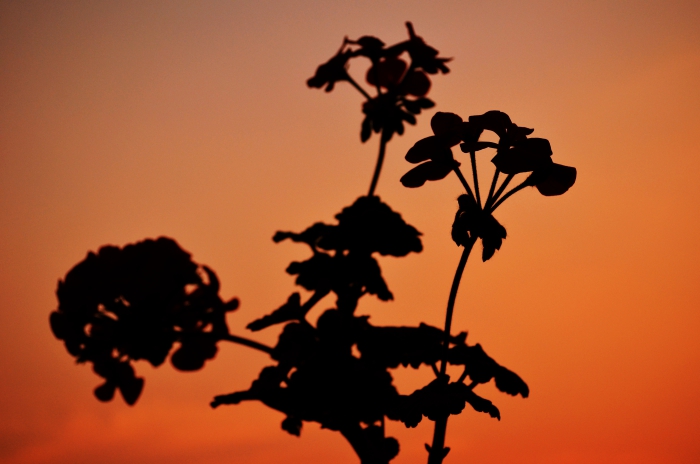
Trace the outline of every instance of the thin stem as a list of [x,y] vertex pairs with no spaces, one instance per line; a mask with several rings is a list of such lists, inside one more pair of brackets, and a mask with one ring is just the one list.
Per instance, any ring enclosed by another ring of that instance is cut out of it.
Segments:
[[221,339],[224,340],[250,347],[266,353],[271,354],[274,349],[264,344],[242,337],[228,334]]
[[508,192],[500,199],[493,206],[490,210],[490,212],[496,211],[494,210],[507,199],[511,196],[524,188],[528,186],[527,181],[528,180],[526,180]]
[[474,189],[476,196],[476,201],[481,209],[481,202],[479,189],[478,180],[476,161],[475,151],[471,150],[470,154],[472,170],[474,185],[475,185]]
[[464,187],[469,197],[475,198],[473,193],[469,185],[458,166],[454,166],[453,170],[457,176]]
[[494,173],[493,179],[489,190],[488,196],[485,203],[484,208],[484,209],[488,209],[489,204],[492,200],[496,185],[499,177],[500,172],[497,168]]
[[441,360],[440,373],[444,375],[446,373],[447,361],[447,356],[449,348],[450,333],[452,320],[457,293],[460,285],[461,280],[468,258],[476,240],[476,237],[469,239],[465,245],[462,255],[458,264],[450,291],[446,312],[443,345],[443,355]]
[[386,148],[387,141],[384,136],[384,131],[382,130],[380,137],[380,143],[379,152],[375,169],[372,179],[369,191],[368,196],[373,196],[377,185],[383,162],[385,156]]
[[426,447],[429,451],[428,464],[441,464],[449,451],[449,448],[445,448],[444,446],[447,423],[449,416],[445,416],[435,421],[435,426],[432,446],[428,447],[426,444]]
[[367,100],[371,100],[372,98],[352,77],[348,74],[346,72],[348,82],[360,92]]
[[[440,369],[440,374],[445,375],[446,371],[452,318],[457,294],[462,276],[469,256],[477,238],[471,238],[464,246],[463,252],[457,267],[451,288],[448,300],[444,333],[443,352]],[[448,415],[435,421],[434,435],[432,445],[429,450],[428,464],[441,464],[449,449],[444,447]]]
[[513,178],[514,176],[513,174],[509,174],[501,185],[491,199],[491,204],[486,206],[485,209],[489,210],[491,205],[494,204],[498,199],[499,196],[501,195]]

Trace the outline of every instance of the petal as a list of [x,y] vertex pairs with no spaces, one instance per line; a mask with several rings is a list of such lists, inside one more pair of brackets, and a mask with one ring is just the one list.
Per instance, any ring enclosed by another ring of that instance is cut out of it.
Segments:
[[453,113],[438,112],[431,118],[431,127],[435,135],[440,135],[447,134],[450,132],[459,131],[461,128],[461,124],[463,121],[461,117]]
[[433,161],[429,161],[415,167],[406,173],[400,180],[405,187],[414,188],[422,186],[427,180],[436,181],[444,178],[449,174],[452,169],[451,165],[447,163],[441,163]]
[[467,122],[463,122],[460,129],[460,139],[467,144],[472,144],[478,142],[480,137],[483,132],[483,128],[471,123]]
[[575,168],[557,164],[555,162],[549,170],[549,174],[546,179],[535,185],[538,191],[545,196],[556,196],[564,193],[575,183],[577,175],[577,171]]
[[492,160],[497,169],[506,174],[515,174],[533,171],[542,168],[547,165],[552,163],[551,158],[547,156],[543,157],[529,156],[521,151],[512,148],[505,150],[500,150]]
[[499,170],[507,174],[515,174],[537,170],[552,164],[551,159],[552,151],[548,140],[539,138],[524,139],[511,148],[499,150],[499,151],[492,161]]
[[513,147],[519,152],[525,155],[537,157],[551,156],[553,154],[550,143],[547,139],[539,138],[530,138],[519,141]]
[[406,154],[405,159],[409,162],[414,164],[429,160],[438,152],[446,149],[440,142],[439,138],[435,136],[430,136],[416,142],[412,148]]
[[512,124],[511,120],[507,114],[500,111],[493,110],[487,112],[482,115],[469,116],[469,122],[485,130],[490,130],[496,133],[500,136],[504,136],[507,130]]
[[395,85],[400,81],[407,67],[406,62],[398,58],[391,57],[381,61],[375,66],[370,67],[367,72],[366,79],[370,85],[376,85],[378,84],[383,87],[387,87]]
[[507,130],[509,138],[512,140],[516,140],[524,138],[534,132],[534,129],[530,128],[522,127],[512,124]]
[[498,148],[498,144],[491,142],[484,142],[476,141],[478,142],[464,143],[460,144],[460,147],[463,153],[469,153],[472,151],[479,151],[486,148]]
[[404,78],[402,85],[406,94],[421,97],[427,94],[431,86],[430,80],[424,72],[420,71],[413,71]]

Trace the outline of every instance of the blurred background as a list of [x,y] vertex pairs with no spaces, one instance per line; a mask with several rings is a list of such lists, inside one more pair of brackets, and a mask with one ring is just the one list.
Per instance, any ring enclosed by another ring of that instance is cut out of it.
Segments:
[[[87,365],[77,365],[49,330],[48,315],[56,306],[55,285],[73,265],[104,244],[124,245],[149,237],[168,236],[219,273],[224,298],[239,296],[242,307],[229,318],[233,333],[246,334],[245,324],[281,305],[295,288],[284,270],[290,261],[308,256],[305,246],[271,241],[275,230],[301,230],[316,221],[332,222],[334,214],[368,190],[379,138],[360,144],[361,96],[344,82],[329,94],[305,86],[317,66],[335,54],[344,36],[375,35],[390,45],[406,38],[405,21],[452,62],[450,74],[434,76],[429,96],[438,104],[390,145],[377,193],[423,233],[425,252],[402,259],[381,258],[384,276],[396,299],[389,304],[366,298],[359,308],[376,324],[442,324],[449,287],[460,252],[448,236],[461,188],[455,176],[409,191],[397,181],[410,168],[402,156],[415,141],[430,134],[429,120],[436,109],[466,116],[497,108],[552,142],[555,162],[578,167],[578,183],[562,197],[545,198],[529,188],[504,204],[495,215],[510,233],[501,250],[488,263],[470,259],[457,303],[454,328],[528,381],[531,398],[511,398],[486,385],[476,390],[501,408],[501,422],[470,410],[449,421],[447,463],[700,463],[700,338],[700,187],[696,179],[700,168],[700,3],[695,1],[577,2],[531,1],[258,1],[192,1],[3,1],[0,10],[0,463],[182,463],[359,462],[340,434],[306,423],[299,439],[280,430],[281,414],[255,402],[213,410],[207,405],[214,395],[247,388],[268,360],[264,354],[229,344],[198,373],[179,373],[167,364],[156,370],[144,362],[136,364],[147,383],[138,404],[130,408],[120,399],[100,404],[91,393],[100,380]],[[396,464],[423,463],[433,427],[426,419],[414,430],[390,422],[388,431],[402,443]],[[398,370],[393,375],[403,393],[427,382],[431,372]],[[249,336],[272,345],[279,327]],[[349,71],[361,82],[366,68],[353,62]],[[488,186],[489,155],[479,156]]]

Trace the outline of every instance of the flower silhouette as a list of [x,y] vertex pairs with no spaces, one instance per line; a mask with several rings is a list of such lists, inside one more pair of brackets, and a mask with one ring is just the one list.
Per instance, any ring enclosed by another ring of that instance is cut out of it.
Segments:
[[136,377],[130,361],[144,359],[154,366],[162,365],[175,343],[179,343],[179,348],[172,354],[171,361],[176,369],[188,371],[200,369],[207,359],[213,358],[217,351],[216,342],[228,334],[224,313],[238,308],[238,300],[222,301],[218,295],[219,283],[214,272],[191,261],[189,254],[180,248],[174,240],[163,237],[154,240],[147,240],[120,248],[109,246],[102,247],[97,253],[89,253],[85,259],[70,270],[63,281],[59,281],[57,293],[60,307],[50,315],[51,330],[58,339],[63,340],[68,351],[79,363],[92,362],[94,372],[106,380],[95,391],[96,398],[109,402],[118,388],[127,403],[134,404],[143,389],[143,379]]
[[[416,123],[415,115],[420,114],[422,110],[434,106],[433,102],[425,97],[430,90],[431,84],[428,74],[445,73],[450,71],[445,64],[451,59],[438,57],[439,52],[434,48],[426,44],[422,38],[416,35],[411,22],[406,22],[409,39],[388,47],[379,39],[371,36],[364,36],[356,40],[345,39],[340,49],[329,61],[319,66],[314,76],[307,81],[308,86],[314,88],[323,88],[327,91],[333,90],[336,82],[347,81],[357,89],[366,99],[361,109],[365,117],[361,125],[361,141],[366,142],[373,133],[382,133],[382,143],[389,141],[394,134],[403,135],[405,122],[412,125]],[[356,57],[364,57],[370,59],[371,65],[366,74],[366,82],[377,89],[376,95],[372,96],[353,79],[348,72],[349,61]],[[408,55],[409,63],[400,55]]]
[[[437,112],[430,121],[433,135],[417,141],[407,153],[404,159],[416,165],[399,179],[403,185],[410,188],[420,187],[428,181],[442,180],[451,172],[455,172],[467,193],[458,198],[459,207],[452,228],[452,238],[458,246],[466,246],[480,238],[483,246],[482,257],[484,261],[490,259],[501,246],[507,234],[505,229],[493,216],[493,211],[509,197],[528,186],[534,186],[543,196],[563,195],[575,182],[577,173],[575,168],[554,163],[551,158],[553,153],[549,140],[541,138],[529,138],[535,129],[517,126],[505,112],[489,111],[483,114],[470,116],[466,122],[457,114]],[[488,196],[482,206],[479,188],[475,153],[487,148],[497,149],[492,161],[496,169]],[[470,154],[474,186],[473,190],[459,169],[461,164],[455,159],[451,148],[459,144],[462,152]],[[505,189],[515,176],[523,173],[531,173],[520,185],[505,193]],[[488,130],[500,137],[497,143],[480,140],[481,135]],[[497,190],[496,186],[501,172],[507,176]]]

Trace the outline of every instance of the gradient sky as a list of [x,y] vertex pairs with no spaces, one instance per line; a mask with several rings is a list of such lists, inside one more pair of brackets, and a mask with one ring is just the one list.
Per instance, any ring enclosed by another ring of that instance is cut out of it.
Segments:
[[[285,265],[308,254],[304,246],[270,241],[276,229],[300,230],[318,220],[327,220],[368,188],[378,146],[376,137],[363,146],[359,140],[361,96],[342,82],[331,94],[306,88],[305,80],[336,51],[343,38],[372,34],[391,44],[406,38],[404,21],[412,20],[418,34],[453,60],[449,75],[434,77],[430,95],[439,109],[467,116],[498,108],[551,141],[557,162],[578,167],[578,182],[565,196],[546,198],[529,189],[502,206],[496,215],[510,235],[491,262],[469,261],[453,326],[529,382],[532,397],[522,400],[479,387],[502,410],[501,422],[470,410],[450,420],[447,463],[700,463],[700,209],[700,147],[694,138],[700,125],[700,4],[696,1],[486,2],[460,1],[130,2],[4,1],[0,3],[0,367],[0,463],[43,463],[357,463],[357,458],[340,435],[306,423],[299,439],[280,430],[281,414],[256,403],[210,410],[212,396],[245,388],[268,361],[264,355],[240,346],[226,346],[202,371],[187,374],[138,362],[136,371],[147,378],[144,393],[134,408],[120,400],[100,404],[91,393],[100,380],[87,365],[77,366],[47,326],[57,281],[90,250],[163,235],[173,237],[199,261],[219,272],[224,297],[239,296],[243,306],[229,318],[233,333],[245,333],[245,324],[282,304],[294,287]],[[381,264],[396,301],[386,304],[368,299],[359,309],[378,324],[442,324],[449,285],[460,254],[448,235],[461,186],[454,177],[410,191],[397,181],[409,166],[402,157],[415,141],[430,134],[430,111],[390,146],[377,193],[424,234],[424,253],[399,260],[383,257]],[[390,423],[388,432],[400,439],[402,449],[394,464],[424,463],[432,428],[426,419],[416,430]],[[429,372],[396,371],[396,384],[403,393],[428,381]],[[253,337],[273,344],[279,329],[271,328]]]

